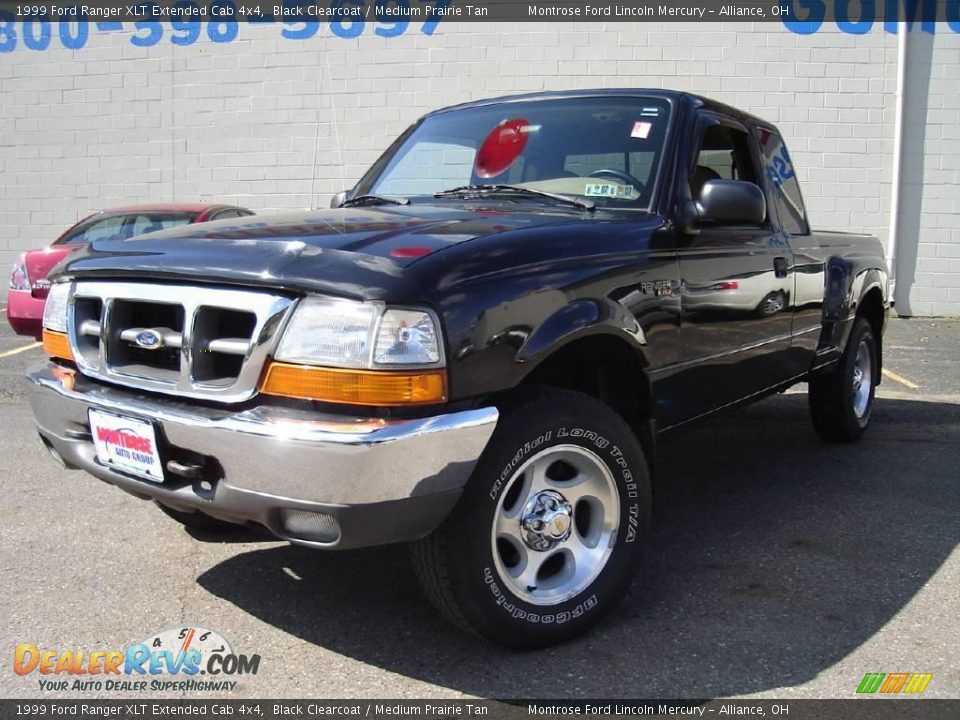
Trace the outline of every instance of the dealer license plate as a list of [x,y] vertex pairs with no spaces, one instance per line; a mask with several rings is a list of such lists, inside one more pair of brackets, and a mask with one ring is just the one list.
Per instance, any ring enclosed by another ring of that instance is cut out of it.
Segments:
[[151,423],[141,420],[89,409],[88,414],[97,457],[103,465],[117,469],[156,483],[162,483],[164,478],[161,460],[157,446],[155,429]]

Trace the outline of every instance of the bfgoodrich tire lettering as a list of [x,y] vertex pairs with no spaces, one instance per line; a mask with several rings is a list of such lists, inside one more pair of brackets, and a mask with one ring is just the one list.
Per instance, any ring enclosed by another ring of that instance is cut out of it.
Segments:
[[523,648],[538,647],[560,642],[583,632],[607,614],[623,596],[641,558],[650,516],[650,483],[647,465],[638,441],[624,421],[606,405],[587,395],[554,389],[541,389],[527,393],[502,410],[501,419],[454,512],[435,534],[415,544],[413,554],[417,571],[427,593],[447,618],[465,628],[502,645]]

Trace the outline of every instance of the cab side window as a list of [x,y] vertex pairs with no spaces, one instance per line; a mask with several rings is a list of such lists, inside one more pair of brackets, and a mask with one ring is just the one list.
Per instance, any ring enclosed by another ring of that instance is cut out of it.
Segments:
[[698,153],[689,177],[689,181],[692,198],[696,200],[699,196],[703,186],[707,181],[715,179],[726,179],[741,180],[758,183],[758,177],[749,148],[749,138],[746,132],[738,129],[717,124],[712,124],[705,129]]
[[757,139],[760,149],[772,202],[775,206],[780,225],[784,230],[793,235],[804,235],[809,233],[809,227],[799,186],[793,164],[782,138],[771,130],[764,128],[757,128]]

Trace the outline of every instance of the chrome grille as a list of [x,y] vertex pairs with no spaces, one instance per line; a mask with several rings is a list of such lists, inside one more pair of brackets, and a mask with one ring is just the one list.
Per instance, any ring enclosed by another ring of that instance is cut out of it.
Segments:
[[181,396],[240,403],[255,394],[264,363],[273,350],[284,321],[294,301],[288,297],[264,291],[185,285],[144,284],[131,282],[82,281],[75,284],[68,312],[69,338],[79,368],[85,375],[122,385]]

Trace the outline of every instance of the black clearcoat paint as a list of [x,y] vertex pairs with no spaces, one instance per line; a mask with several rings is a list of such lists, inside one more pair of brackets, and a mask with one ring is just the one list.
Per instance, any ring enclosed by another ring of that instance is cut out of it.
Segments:
[[[61,266],[59,275],[227,283],[433,307],[443,321],[452,401],[477,400],[517,385],[536,367],[565,345],[608,335],[637,357],[653,401],[649,412],[663,429],[735,402],[776,389],[837,358],[843,349],[852,317],[867,292],[878,292],[886,308],[887,267],[877,238],[843,233],[786,234],[773,216],[761,227],[704,227],[688,232],[689,184],[697,125],[705,114],[722,117],[751,131],[773,126],[727,106],[686,94],[649,90],[606,90],[541,94],[472,103],[467,106],[601,95],[665,98],[672,106],[671,127],[649,211],[600,209],[593,213],[530,199],[445,200],[318,211],[208,223],[122,241],[96,243]],[[414,257],[396,257],[397,250],[417,247]]]

